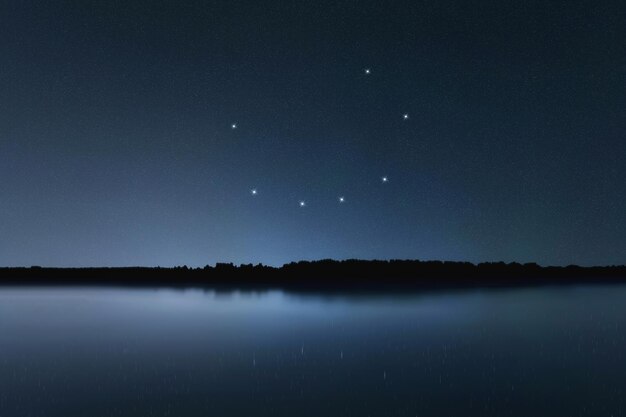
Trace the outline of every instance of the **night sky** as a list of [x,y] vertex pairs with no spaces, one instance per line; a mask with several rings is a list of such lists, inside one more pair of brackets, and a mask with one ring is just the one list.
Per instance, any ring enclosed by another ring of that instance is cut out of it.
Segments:
[[0,2],[0,265],[91,266],[211,264],[217,262],[280,264],[294,260],[328,258],[407,258],[480,261],[535,261],[541,264],[613,264],[626,262],[626,4],[622,1],[397,1],[393,2],[319,1],[52,1],[7,0]]

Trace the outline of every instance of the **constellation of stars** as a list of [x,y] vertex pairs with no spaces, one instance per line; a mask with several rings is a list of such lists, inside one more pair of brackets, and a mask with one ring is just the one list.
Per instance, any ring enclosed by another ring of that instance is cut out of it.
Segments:
[[[346,198],[342,195],[337,198],[338,204],[342,204],[346,202]],[[307,206],[307,202],[305,200],[300,200],[298,203],[299,208],[303,208]],[[389,182],[389,177],[385,175],[385,176],[380,177],[381,183],[385,184]],[[258,196],[258,191],[255,187],[250,190],[250,194],[253,196]],[[363,73],[369,76],[372,72],[371,68],[363,68]],[[402,120],[407,121],[410,117],[408,113],[404,113],[402,116]],[[231,123],[231,129],[234,130],[238,128],[237,123]]]

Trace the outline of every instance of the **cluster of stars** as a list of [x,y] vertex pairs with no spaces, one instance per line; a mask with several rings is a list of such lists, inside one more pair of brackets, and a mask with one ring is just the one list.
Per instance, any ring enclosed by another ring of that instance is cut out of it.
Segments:
[[[250,190],[250,194],[253,196],[257,196],[258,194],[258,189],[254,188]],[[340,204],[342,204],[346,202],[346,200],[344,196],[339,196],[337,199]],[[306,201],[304,200],[300,200],[298,204],[300,208],[301,207],[306,207],[307,205]],[[383,183],[387,183],[389,181],[387,176],[383,176],[381,179],[382,184]]]
[[[345,196],[338,196],[338,203],[342,204],[346,202]],[[381,176],[381,183],[388,183],[390,179],[386,176]],[[253,196],[257,196],[259,191],[255,188],[250,190],[250,194]],[[303,208],[307,206],[306,201],[300,200],[298,204],[299,207]],[[371,75],[371,68],[364,68],[363,72],[366,75]],[[409,114],[405,112],[402,116],[402,120],[409,120]],[[238,128],[237,123],[232,123],[230,128],[234,130]]]

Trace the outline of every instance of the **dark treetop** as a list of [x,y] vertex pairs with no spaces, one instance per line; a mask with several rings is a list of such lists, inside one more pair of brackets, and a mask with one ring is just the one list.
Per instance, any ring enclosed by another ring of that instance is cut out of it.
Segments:
[[279,268],[261,265],[248,265],[218,264],[201,268],[176,267],[172,268],[150,268],[140,267],[118,268],[0,268],[0,285],[110,285],[190,287],[212,287],[232,289],[262,289],[277,288],[297,290],[379,290],[522,286],[552,284],[626,282],[626,266],[588,267],[571,266],[563,267],[542,267],[534,263],[525,264],[500,262],[475,264],[464,262],[421,261],[413,260],[371,261],[351,260],[343,261],[322,260],[312,262],[308,261],[286,264]]

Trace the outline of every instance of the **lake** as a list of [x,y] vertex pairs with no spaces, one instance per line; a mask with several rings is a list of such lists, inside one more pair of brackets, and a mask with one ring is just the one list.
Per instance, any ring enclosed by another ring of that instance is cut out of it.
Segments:
[[297,294],[274,291],[254,293],[194,290],[103,288],[0,288],[0,417],[55,416],[412,416],[624,416],[626,411],[626,286],[616,285],[421,293],[396,295],[331,295]]

